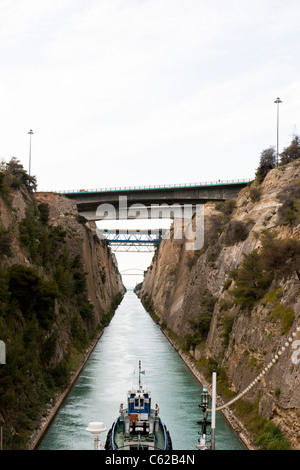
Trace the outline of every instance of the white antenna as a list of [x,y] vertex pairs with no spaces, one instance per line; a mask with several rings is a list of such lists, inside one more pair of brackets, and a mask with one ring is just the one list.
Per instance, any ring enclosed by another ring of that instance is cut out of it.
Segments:
[[87,428],[86,427],[86,431],[91,433],[94,434],[94,450],[101,450],[102,448],[102,444],[100,440],[99,439],[99,434],[106,431],[107,429],[104,425],[104,423],[102,422],[90,422]]
[[141,388],[141,361],[139,361],[139,391]]

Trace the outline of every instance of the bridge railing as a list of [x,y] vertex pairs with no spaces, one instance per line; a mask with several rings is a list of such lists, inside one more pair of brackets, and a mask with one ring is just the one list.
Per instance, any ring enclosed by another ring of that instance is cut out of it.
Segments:
[[91,189],[87,189],[59,190],[55,191],[56,193],[65,194],[93,193],[102,192],[109,192],[132,191],[142,190],[165,189],[169,189],[186,188],[208,186],[213,186],[231,184],[245,184],[250,183],[253,179],[242,179],[236,180],[232,179],[230,180],[219,180],[206,182],[182,183],[178,184],[158,185],[148,186],[150,185],[138,186],[110,187],[105,188]]

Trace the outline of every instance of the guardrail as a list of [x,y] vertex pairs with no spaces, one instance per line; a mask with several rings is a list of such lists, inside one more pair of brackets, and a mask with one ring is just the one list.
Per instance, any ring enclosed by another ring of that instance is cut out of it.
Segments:
[[109,192],[132,191],[144,190],[167,189],[190,188],[194,187],[213,186],[232,184],[245,184],[249,183],[253,181],[252,179],[242,179],[238,180],[219,180],[207,182],[193,183],[185,183],[164,185],[142,186],[113,187],[93,189],[84,189],[66,190],[62,190],[52,191],[61,194],[75,194],[90,193]]

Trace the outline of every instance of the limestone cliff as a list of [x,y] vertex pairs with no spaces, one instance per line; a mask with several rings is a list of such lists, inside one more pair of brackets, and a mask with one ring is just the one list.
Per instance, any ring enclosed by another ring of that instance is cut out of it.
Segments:
[[110,310],[113,300],[119,296],[124,294],[124,288],[121,276],[118,271],[117,261],[115,255],[110,250],[107,243],[99,240],[96,234],[96,228],[95,223],[86,221],[81,219],[78,214],[75,202],[65,197],[56,194],[46,193],[38,193],[34,196],[38,204],[44,203],[49,205],[49,224],[53,227],[59,227],[66,232],[66,245],[69,255],[74,257],[80,254],[82,260],[86,278],[88,297],[94,307],[96,324],[100,324],[102,317]]
[[61,195],[28,191],[22,180],[26,174],[14,161],[13,171],[0,172],[0,339],[6,343],[6,364],[0,367],[0,425],[3,431],[3,449],[24,449],[39,426],[42,418],[52,406],[60,395],[69,385],[74,374],[82,364],[90,345],[97,340],[114,312],[124,293],[124,289],[115,258],[107,245],[96,236],[95,228],[79,216],[74,202]]
[[[200,369],[210,373],[212,367],[217,369],[220,377],[219,389],[227,387],[227,396],[233,396],[242,391],[274,356],[290,335],[300,324],[300,223],[300,161],[296,160],[288,165],[270,171],[261,184],[255,182],[242,190],[235,201],[220,203],[209,203],[205,205],[205,228],[204,247],[196,252],[186,251],[184,240],[164,240],[156,253],[137,293],[148,310],[155,312],[161,325],[176,335],[196,360]],[[256,416],[261,415],[279,427],[294,449],[300,449],[300,362],[292,359],[300,339],[299,334],[262,380],[243,397],[246,401],[256,406]],[[256,442],[264,447],[264,440],[256,438]]]

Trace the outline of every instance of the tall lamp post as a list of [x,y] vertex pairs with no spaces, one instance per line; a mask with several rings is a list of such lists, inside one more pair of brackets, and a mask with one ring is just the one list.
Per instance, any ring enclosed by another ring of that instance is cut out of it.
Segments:
[[33,131],[31,129],[28,133],[30,136],[29,151],[29,178],[31,175],[31,136],[33,135]]
[[279,147],[279,104],[282,103],[282,102],[279,97],[273,102],[276,103],[277,103],[277,166],[278,168],[278,163]]

